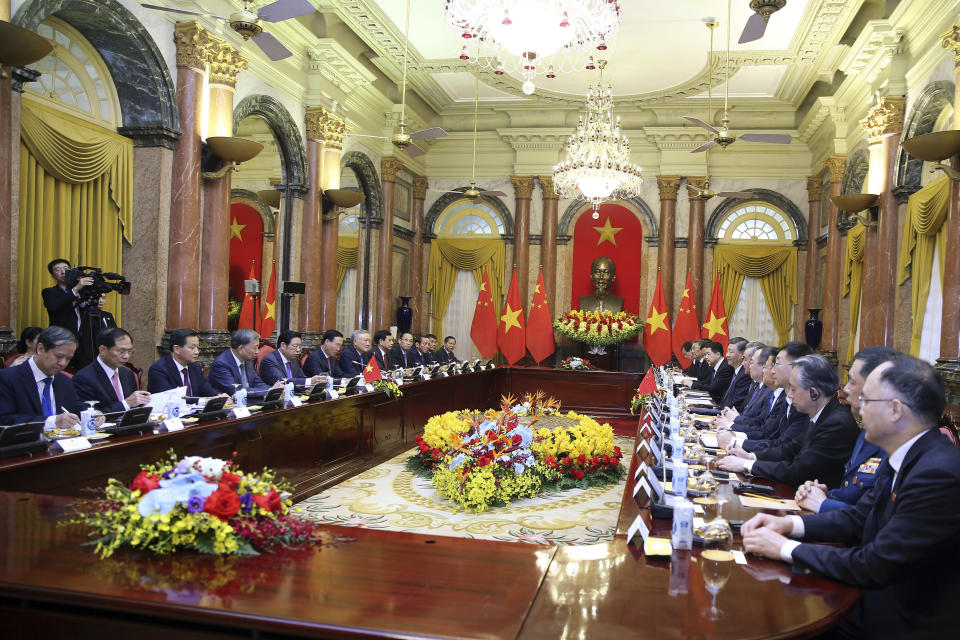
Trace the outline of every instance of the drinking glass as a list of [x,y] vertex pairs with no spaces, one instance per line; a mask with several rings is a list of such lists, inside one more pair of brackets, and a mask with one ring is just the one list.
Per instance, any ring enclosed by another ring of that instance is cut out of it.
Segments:
[[728,581],[734,559],[733,555],[729,550],[708,549],[703,551],[700,557],[700,569],[707,590],[711,595],[711,601],[710,606],[702,610],[702,615],[711,620],[716,621],[724,618],[724,612],[717,607],[717,597]]

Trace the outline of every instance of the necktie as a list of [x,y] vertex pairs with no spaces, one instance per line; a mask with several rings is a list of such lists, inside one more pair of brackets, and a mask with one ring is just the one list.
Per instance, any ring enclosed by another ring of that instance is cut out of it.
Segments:
[[866,543],[874,538],[880,526],[880,520],[888,505],[891,493],[894,475],[894,470],[887,459],[881,465],[876,483],[874,504],[872,509],[864,526],[862,542]]
[[243,388],[246,389],[250,386],[248,380],[246,373],[245,364],[244,362],[239,368],[241,383]]
[[119,401],[123,403],[124,398],[120,383],[119,376],[119,370],[115,370],[111,379],[113,387]]
[[45,417],[53,416],[55,413],[51,391],[53,379],[52,377],[47,377],[43,379],[44,386],[41,394],[42,410]]
[[181,371],[183,379],[184,385],[186,388],[186,395],[191,396],[193,395],[189,378],[188,372],[188,368],[184,367]]
[[408,365],[407,357],[407,353],[404,349],[402,352],[403,353],[404,367],[406,368]]
[[333,365],[333,361],[332,357],[328,356],[327,355],[328,369],[328,374],[332,374]]
[[285,367],[286,375],[288,378],[292,377],[292,373],[290,363],[287,361],[285,361]]

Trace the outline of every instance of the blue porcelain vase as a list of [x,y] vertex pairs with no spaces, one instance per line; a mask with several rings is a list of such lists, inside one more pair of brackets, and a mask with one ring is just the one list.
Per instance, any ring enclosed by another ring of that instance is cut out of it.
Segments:
[[409,304],[411,297],[405,296],[400,296],[401,304],[396,310],[396,321],[398,336],[405,332],[410,332],[412,325],[413,311]]
[[819,317],[821,309],[817,308],[809,308],[810,317],[806,322],[804,327],[805,331],[805,341],[811,348],[815,350],[819,347],[822,337],[823,325]]

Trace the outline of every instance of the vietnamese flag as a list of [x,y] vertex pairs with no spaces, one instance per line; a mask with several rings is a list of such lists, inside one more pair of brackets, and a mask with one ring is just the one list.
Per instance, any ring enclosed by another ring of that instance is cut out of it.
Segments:
[[492,358],[497,352],[497,320],[496,311],[492,297],[491,287],[488,270],[485,265],[472,323],[470,335],[473,342],[482,356],[488,359]]
[[274,263],[271,270],[271,274],[266,294],[263,299],[264,303],[262,310],[261,328],[260,332],[261,336],[268,337],[274,333],[276,326],[276,268]]
[[701,337],[698,313],[695,301],[696,297],[693,287],[691,274],[688,272],[685,288],[672,334],[672,345],[673,353],[684,370],[691,365],[691,361],[682,355],[682,345],[686,342],[690,342]]
[[651,307],[645,324],[643,336],[643,346],[654,365],[662,366],[671,360],[671,333],[667,305],[664,293],[661,275],[658,271],[658,278]]
[[507,360],[511,365],[523,358],[526,353],[525,329],[516,268],[514,268],[508,293],[502,314],[499,321],[497,337],[497,343]]
[[555,352],[556,346],[554,339],[552,316],[547,302],[543,275],[541,267],[536,287],[533,294],[526,325],[526,346],[532,356],[537,363],[541,362]]
[[729,329],[722,294],[719,278],[719,274],[717,274],[709,307],[705,316],[701,337],[705,338],[718,342],[723,346],[725,352],[729,343]]
[[377,361],[375,357],[371,356],[363,370],[363,378],[365,383],[370,384],[377,380],[381,379],[382,375]]
[[[256,318],[259,314],[257,308],[257,302],[253,295],[245,292],[242,303],[238,324],[238,329],[256,329]],[[247,280],[257,280],[255,272],[255,265],[252,264]]]

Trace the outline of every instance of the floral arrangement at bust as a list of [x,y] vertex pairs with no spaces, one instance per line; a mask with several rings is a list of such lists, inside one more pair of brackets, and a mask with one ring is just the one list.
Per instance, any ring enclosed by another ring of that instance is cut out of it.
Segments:
[[560,368],[574,370],[595,370],[596,368],[590,361],[577,357],[569,357],[560,362]]
[[141,471],[128,486],[113,477],[109,480],[101,498],[75,503],[75,519],[68,520],[69,524],[79,523],[91,527],[96,551],[103,559],[111,556],[117,548],[126,546],[163,555],[184,550],[192,550],[215,555],[253,555],[279,547],[296,547],[314,543],[317,539],[316,523],[290,515],[292,487],[268,469],[258,473],[245,473],[236,468],[233,461],[192,456],[180,459],[170,450],[167,460],[141,466]]
[[625,473],[621,464],[622,452],[614,444],[613,431],[609,424],[601,425],[591,418],[571,411],[565,414],[560,409],[560,403],[538,392],[528,395],[519,403],[512,397],[501,397],[501,409],[482,412],[454,411],[430,418],[423,434],[416,437],[418,452],[408,460],[408,469],[429,479],[438,496],[448,499],[455,507],[482,512],[491,506],[508,504],[514,499],[533,496],[542,492],[596,486],[618,481]]
[[571,310],[557,317],[553,325],[555,330],[560,334],[574,341],[594,346],[606,346],[634,338],[642,329],[638,316],[625,312],[616,313],[575,310]]

